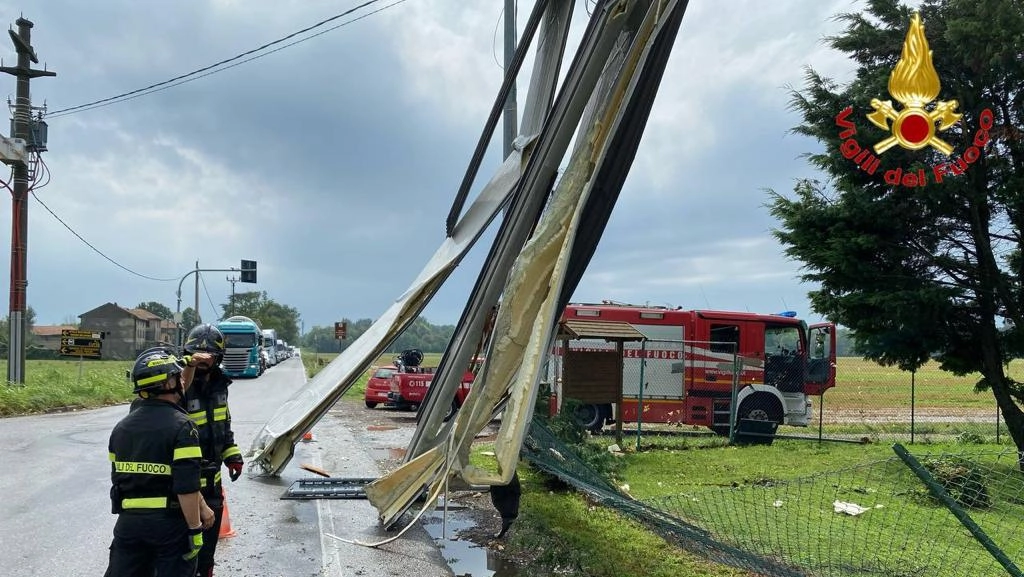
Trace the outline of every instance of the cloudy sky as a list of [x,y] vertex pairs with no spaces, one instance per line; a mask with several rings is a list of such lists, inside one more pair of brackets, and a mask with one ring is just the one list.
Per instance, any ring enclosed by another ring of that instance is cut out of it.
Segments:
[[[175,309],[178,280],[193,268],[237,268],[240,259],[258,260],[258,285],[236,284],[236,291],[259,290],[301,312],[305,330],[346,318],[376,318],[406,288],[444,238],[444,220],[502,78],[502,0],[405,0],[374,15],[237,67],[127,102],[49,119],[49,151],[43,155],[52,177],[29,203],[28,304],[37,311],[37,324],[59,324],[108,301],[130,306],[153,299]],[[816,150],[816,143],[788,132],[800,119],[787,109],[788,86],[801,86],[805,65],[842,80],[852,72],[850,63],[822,43],[823,37],[839,31],[832,15],[859,7],[848,1],[691,0],[636,160],[606,232],[574,299],[579,302],[614,301],[763,312],[791,309],[812,320],[798,263],[787,260],[769,231],[775,224],[765,208],[766,188],[789,193],[796,179],[813,175],[800,154]],[[52,112],[147,86],[239,54],[356,6],[362,0],[99,0],[34,0],[26,4],[0,0],[0,12],[12,26],[20,14],[35,22],[32,41],[41,60],[59,76],[32,81],[33,101]],[[485,237],[424,313],[434,323],[456,323],[488,246]],[[225,272],[206,272],[198,293],[203,320],[215,319],[232,288]],[[569,59],[587,19],[585,0],[576,5]],[[500,133],[480,175],[485,181],[499,164]],[[194,303],[192,277],[183,284],[182,309]],[[6,65],[15,62],[13,45],[4,40],[0,53]],[[109,260],[75,237],[43,204]],[[520,29],[533,4],[521,2]],[[14,77],[0,78],[13,100]],[[520,98],[526,95],[528,70],[519,81]],[[9,239],[10,213],[0,219]],[[384,0],[357,15],[392,4]]]

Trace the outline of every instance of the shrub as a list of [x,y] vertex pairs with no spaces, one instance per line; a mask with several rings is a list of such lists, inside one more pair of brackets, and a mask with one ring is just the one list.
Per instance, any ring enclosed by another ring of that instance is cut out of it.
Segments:
[[991,499],[985,483],[985,478],[982,471],[973,463],[965,459],[954,457],[928,458],[922,463],[934,478],[959,505],[970,508],[987,508],[991,506]]

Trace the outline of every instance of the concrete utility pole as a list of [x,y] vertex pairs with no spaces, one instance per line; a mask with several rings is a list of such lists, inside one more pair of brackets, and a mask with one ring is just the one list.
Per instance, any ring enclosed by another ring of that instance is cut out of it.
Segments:
[[[516,46],[516,0],[505,0],[504,15],[504,69],[507,73],[511,68]],[[504,137],[503,158],[507,158],[511,152],[513,143],[518,133],[517,108],[517,98],[516,85],[512,84],[504,109]]]
[[[25,360],[27,325],[27,244],[29,172],[24,156],[21,162],[13,162],[11,265],[8,356],[8,382],[21,384],[25,382]],[[17,78],[12,138],[28,142],[26,149],[30,152],[35,150],[35,140],[32,135],[32,111],[30,95],[30,79],[44,76],[56,76],[54,72],[32,69],[30,64],[39,62],[31,43],[32,22],[21,17],[15,22],[19,31],[8,30],[18,56],[17,67],[0,66],[0,71],[13,75]]]

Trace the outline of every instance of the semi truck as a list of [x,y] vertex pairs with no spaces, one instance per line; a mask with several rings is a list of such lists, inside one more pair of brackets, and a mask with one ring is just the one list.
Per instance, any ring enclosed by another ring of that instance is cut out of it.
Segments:
[[262,334],[259,326],[250,318],[243,316],[233,316],[217,323],[218,329],[224,334],[226,347],[221,367],[225,374],[231,377],[257,377],[261,375],[263,370],[260,355]]
[[277,334],[275,329],[262,329],[263,349],[267,356],[267,361],[268,366],[275,366],[280,360],[277,353]]
[[573,399],[577,421],[594,432],[618,417],[622,422],[671,423],[705,426],[720,434],[728,434],[735,408],[735,424],[742,420],[769,421],[778,425],[808,426],[813,416],[812,398],[835,386],[836,327],[830,323],[808,325],[792,312],[765,314],[704,310],[686,310],[605,302],[598,304],[568,304],[560,320],[558,338],[551,355],[552,411],[558,411],[566,399]]

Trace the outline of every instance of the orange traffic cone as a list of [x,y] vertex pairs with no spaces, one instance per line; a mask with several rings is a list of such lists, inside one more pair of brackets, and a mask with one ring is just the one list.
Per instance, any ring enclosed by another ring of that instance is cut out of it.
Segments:
[[222,518],[219,531],[219,539],[234,537],[237,535],[231,524],[228,506],[226,498],[226,493],[222,490],[222,495],[223,509]]

